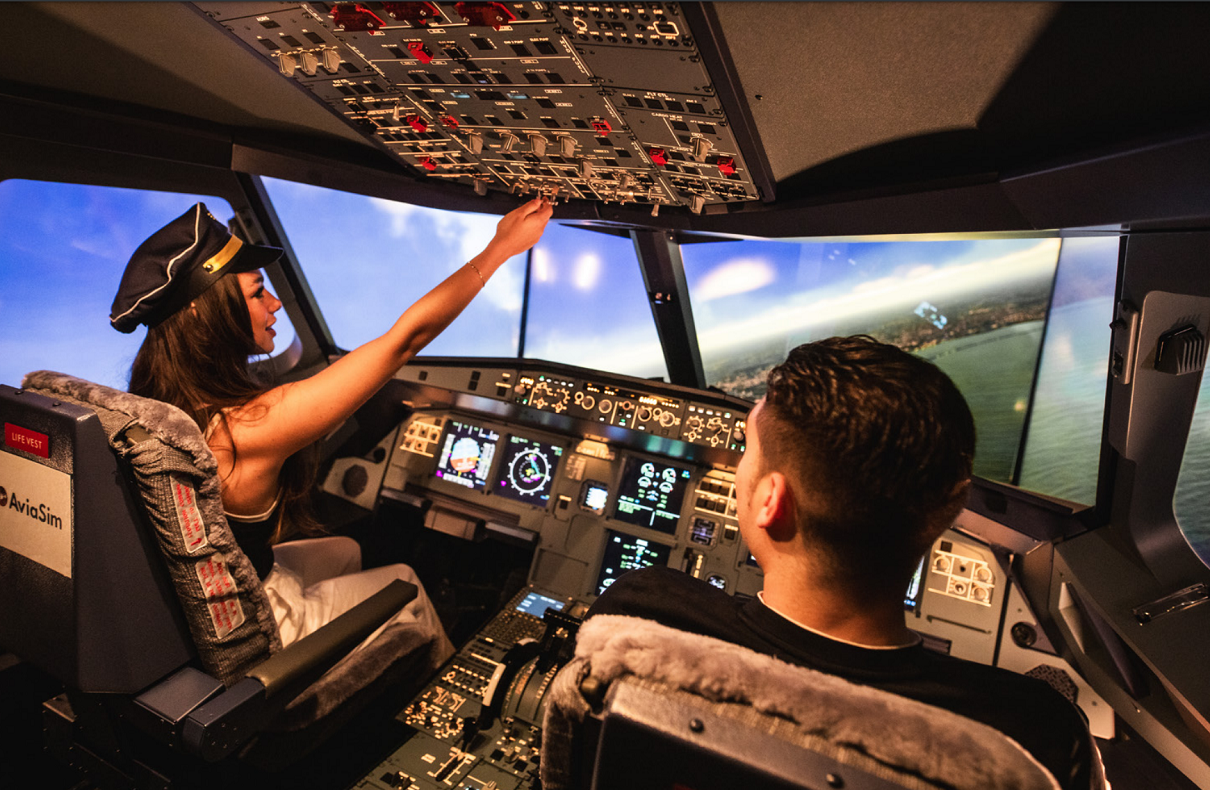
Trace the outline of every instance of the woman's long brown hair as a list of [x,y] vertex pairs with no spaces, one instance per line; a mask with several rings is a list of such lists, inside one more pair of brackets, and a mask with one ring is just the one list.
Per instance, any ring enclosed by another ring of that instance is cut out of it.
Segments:
[[[129,390],[133,394],[166,402],[184,410],[204,432],[216,414],[225,422],[227,409],[242,407],[269,388],[269,383],[258,379],[247,362],[250,356],[260,353],[254,343],[250,315],[237,277],[225,275],[192,303],[192,309],[185,307],[150,329],[132,365]],[[277,543],[295,529],[309,534],[321,531],[315,519],[310,495],[317,468],[313,450],[304,450],[290,457],[283,466],[280,481],[283,492],[283,516],[270,542]]]

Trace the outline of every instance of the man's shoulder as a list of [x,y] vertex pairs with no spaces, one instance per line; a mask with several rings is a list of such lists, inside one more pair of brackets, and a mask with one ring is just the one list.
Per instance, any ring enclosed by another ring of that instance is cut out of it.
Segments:
[[615,614],[635,616],[653,620],[672,627],[710,635],[716,629],[710,628],[710,619],[704,615],[717,615],[721,612],[735,612],[741,603],[721,590],[678,570],[665,567],[631,570],[621,576],[605,590],[589,610],[589,616],[600,614]]

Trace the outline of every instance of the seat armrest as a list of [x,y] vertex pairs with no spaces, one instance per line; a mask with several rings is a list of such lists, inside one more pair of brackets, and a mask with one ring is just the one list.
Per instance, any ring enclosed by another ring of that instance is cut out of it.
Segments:
[[212,762],[224,758],[257,733],[295,697],[318,679],[342,658],[417,596],[417,586],[401,580],[395,580],[375,594],[309,635],[285,648],[252,669],[247,676],[221,694],[196,708],[185,720],[182,730],[182,742],[186,751]]
[[271,700],[285,693],[291,699],[325,673],[328,669],[409,603],[419,594],[414,584],[397,579],[369,598],[363,601],[319,629],[252,668],[246,676],[260,681],[264,688],[266,698]]

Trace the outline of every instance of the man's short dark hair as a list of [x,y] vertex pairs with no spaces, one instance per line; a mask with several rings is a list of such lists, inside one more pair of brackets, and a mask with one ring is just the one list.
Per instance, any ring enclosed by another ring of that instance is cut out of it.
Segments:
[[764,466],[785,472],[794,490],[804,539],[827,552],[839,574],[846,576],[855,565],[899,577],[913,568],[917,559],[960,511],[964,500],[961,484],[970,478],[976,434],[970,409],[952,381],[932,363],[865,335],[823,340],[798,346],[768,374],[765,402],[756,419]]

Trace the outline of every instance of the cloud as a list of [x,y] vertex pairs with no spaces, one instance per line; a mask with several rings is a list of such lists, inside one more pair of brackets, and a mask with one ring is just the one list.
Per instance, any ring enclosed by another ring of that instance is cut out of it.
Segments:
[[705,302],[758,289],[773,282],[777,276],[773,266],[767,261],[756,258],[742,258],[734,260],[716,268],[703,278],[694,289],[693,298],[694,302]]

